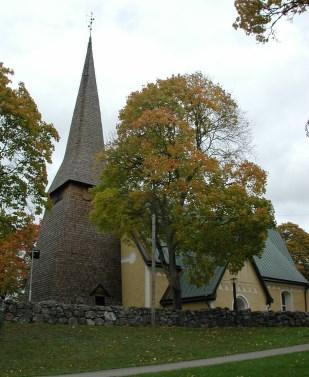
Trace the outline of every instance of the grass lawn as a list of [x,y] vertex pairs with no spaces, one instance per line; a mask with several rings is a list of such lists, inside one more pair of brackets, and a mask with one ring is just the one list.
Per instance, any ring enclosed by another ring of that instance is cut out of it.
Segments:
[[217,329],[160,328],[142,327],[100,327],[82,326],[72,327],[65,325],[27,324],[14,324],[6,323],[0,334],[0,376],[35,376],[90,371],[131,366],[172,362],[267,349],[305,343],[309,343],[309,328],[235,328]]
[[309,352],[303,352],[280,356],[272,357],[255,360],[231,363],[215,366],[182,370],[171,372],[166,372],[151,374],[138,375],[138,377],[280,377],[307,377],[309,374]]

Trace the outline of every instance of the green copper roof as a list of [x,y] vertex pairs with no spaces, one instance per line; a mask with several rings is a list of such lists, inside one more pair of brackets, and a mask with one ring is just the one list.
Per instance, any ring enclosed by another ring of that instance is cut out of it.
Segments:
[[[284,281],[294,282],[298,284],[308,284],[308,282],[305,278],[296,268],[284,242],[279,233],[274,230],[269,230],[263,253],[261,257],[254,257],[254,261],[259,272],[263,280],[272,279]],[[185,268],[181,276],[182,299],[190,299],[196,297],[206,297],[210,295],[214,295],[217,287],[221,279],[225,269],[224,267],[217,267],[213,276],[210,280],[209,283],[201,287],[197,287],[190,283]]]
[[286,246],[279,233],[274,230],[269,230],[268,235],[265,246],[264,251],[261,257],[254,257],[254,260],[258,268],[263,279],[271,279],[284,280],[299,283],[308,283],[304,276],[299,272],[295,266]]
[[194,297],[205,296],[205,297],[211,295],[215,292],[217,285],[220,281],[225,270],[225,268],[223,267],[217,267],[215,270],[213,277],[211,278],[207,285],[204,285],[200,287],[198,287],[194,285],[189,283],[189,279],[187,275],[186,270],[184,270],[181,276],[181,283],[182,297],[185,298],[190,298]]

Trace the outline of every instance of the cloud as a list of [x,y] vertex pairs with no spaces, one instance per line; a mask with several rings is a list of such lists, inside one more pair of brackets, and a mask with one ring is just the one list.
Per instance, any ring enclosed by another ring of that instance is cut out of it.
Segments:
[[123,107],[129,93],[158,78],[164,78],[174,73],[192,72],[199,70],[207,74],[233,95],[251,123],[256,160],[268,173],[268,184],[267,195],[273,202],[276,210],[278,222],[291,220],[309,231],[308,173],[309,155],[309,139],[305,137],[304,125],[309,116],[308,106],[309,100],[309,32],[307,28],[309,13],[294,17],[294,22],[281,22],[278,26],[278,42],[271,42],[266,45],[257,45],[254,38],[246,36],[242,31],[236,31],[231,27],[236,15],[232,1],[187,0],[151,1],[127,0],[68,0],[40,1],[28,0],[24,2],[13,0],[2,3],[0,30],[1,40],[0,55],[5,65],[15,69],[17,81],[24,81],[42,113],[45,120],[52,121],[60,132],[61,140],[56,148],[53,165],[49,167],[49,178],[53,178],[62,160],[85,56],[88,36],[87,15],[94,11],[93,44],[96,70],[105,140],[114,131],[119,109]]

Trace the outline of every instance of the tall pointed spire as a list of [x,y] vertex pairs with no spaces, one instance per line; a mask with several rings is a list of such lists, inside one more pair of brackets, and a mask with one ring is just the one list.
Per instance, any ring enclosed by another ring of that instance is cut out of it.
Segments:
[[96,83],[91,41],[90,37],[80,85],[72,120],[70,131],[65,154],[62,164],[49,190],[53,205],[45,211],[37,246],[41,250],[40,258],[33,263],[32,297],[33,301],[54,300],[59,302],[72,303],[98,304],[105,300],[107,305],[121,303],[121,272],[120,241],[110,234],[99,234],[89,218],[91,206],[87,189],[97,183],[97,174],[94,168],[98,168],[98,163],[95,159],[97,153],[104,148],[99,102]]
[[49,189],[49,193],[52,193],[65,183],[69,181],[73,181],[83,183],[91,186],[96,184],[98,179],[98,169],[96,169],[96,154],[104,148],[103,136],[100,109],[96,81],[93,57],[91,36],[90,34],[88,45],[83,71],[78,94],[71,124],[69,136],[63,161]]

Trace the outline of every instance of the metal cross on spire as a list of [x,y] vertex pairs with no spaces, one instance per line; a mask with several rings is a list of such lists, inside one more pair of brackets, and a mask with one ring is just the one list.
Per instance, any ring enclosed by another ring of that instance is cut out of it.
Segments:
[[93,16],[93,12],[91,12],[90,16],[88,17],[90,17],[89,21],[88,26],[90,32],[90,36],[92,31],[92,26],[95,19]]

